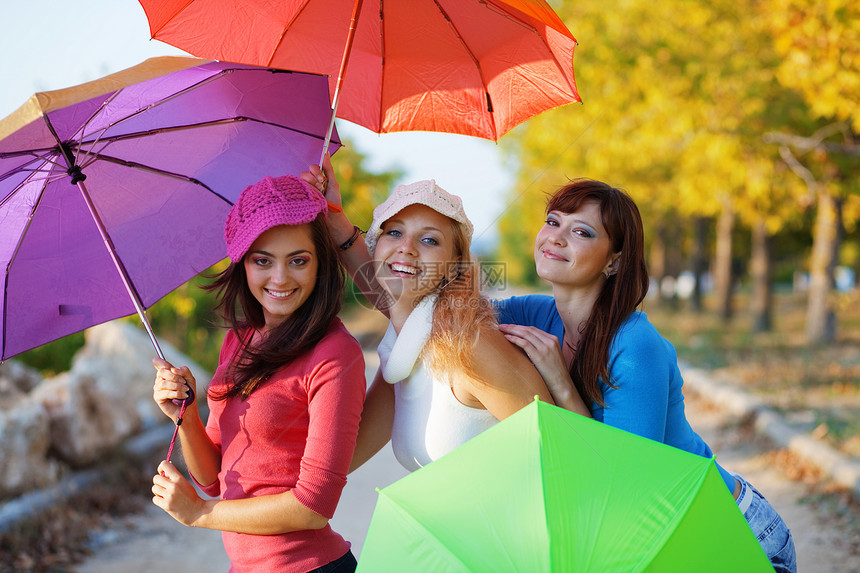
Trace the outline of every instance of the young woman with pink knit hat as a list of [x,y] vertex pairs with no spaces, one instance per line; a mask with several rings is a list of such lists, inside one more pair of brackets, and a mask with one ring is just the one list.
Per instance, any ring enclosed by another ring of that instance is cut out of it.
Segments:
[[[298,177],[267,178],[245,189],[230,212],[224,230],[230,264],[208,288],[221,296],[217,309],[228,326],[217,369],[207,393],[210,414],[205,425],[193,400],[179,431],[183,455],[191,477],[212,500],[200,499],[193,487],[171,463],[162,461],[153,480],[153,502],[184,525],[221,530],[232,571],[353,572],[357,564],[346,541],[329,526],[344,485],[357,436],[366,385],[362,349],[338,319],[345,279],[325,218],[328,210],[325,198]],[[196,390],[196,381],[187,367],[177,367],[155,358],[154,398],[166,415],[176,421],[180,402]]]
[[[451,195],[431,180],[398,186],[375,210],[365,243],[356,227],[340,212],[329,219],[329,225],[340,246],[341,258],[363,291],[371,293],[374,304],[390,318],[389,328],[379,346],[380,368],[366,398],[359,437],[351,469],[358,467],[391,440],[395,455],[402,466],[413,471],[435,460],[536,399],[552,402],[552,398],[537,369],[496,328],[493,307],[478,291],[477,265],[472,262],[469,250],[473,228],[458,197]],[[325,163],[327,179],[316,165],[301,176],[339,205],[341,197],[328,158]],[[583,403],[579,413],[588,414]]]

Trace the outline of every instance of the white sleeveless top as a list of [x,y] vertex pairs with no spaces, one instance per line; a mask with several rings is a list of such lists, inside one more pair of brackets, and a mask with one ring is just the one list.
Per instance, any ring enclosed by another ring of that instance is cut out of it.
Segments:
[[391,324],[378,347],[380,366],[385,381],[395,385],[395,413],[392,434],[392,447],[398,462],[410,471],[414,471],[440,457],[496,424],[498,420],[487,410],[469,407],[458,401],[447,381],[434,379],[419,356],[430,336],[433,310],[436,299],[435,295],[424,298],[406,320],[399,337]]

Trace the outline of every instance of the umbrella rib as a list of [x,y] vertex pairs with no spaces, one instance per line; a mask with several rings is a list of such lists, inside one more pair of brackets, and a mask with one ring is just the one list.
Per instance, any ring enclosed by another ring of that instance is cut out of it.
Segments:
[[266,65],[271,66],[276,54],[284,39],[286,34],[307,6],[310,0],[305,0],[299,9],[295,11],[293,16],[287,24],[283,26],[281,33],[270,54],[266,61]]
[[[4,206],[6,202],[11,200],[14,195],[18,192],[25,183],[42,180],[46,182],[46,184],[68,176],[64,173],[59,175],[47,175],[43,177],[35,177],[32,175],[26,177],[25,180],[17,185],[6,194],[7,195],[0,200],[0,207]],[[34,169],[30,170],[18,170],[21,171],[28,171],[33,174],[42,173],[45,171],[41,169]],[[60,167],[60,166],[53,162],[51,163]],[[0,181],[4,180],[1,177]]]
[[[216,74],[189,86],[162,99],[154,102],[129,114],[122,117],[116,121],[112,122],[96,131],[100,134],[104,134],[108,130],[157,106],[161,105],[194,89],[220,78],[228,70],[223,70]],[[81,126],[77,132],[81,135],[76,139],[83,141],[86,128],[105,107],[119,95],[125,88],[121,88],[111,94],[90,116]],[[91,144],[91,147],[95,146],[101,138],[99,134]],[[89,152],[78,147],[83,153],[88,154]],[[78,158],[78,152],[76,149],[75,156],[76,162]]]
[[294,133],[320,140],[324,139],[320,135],[281,124],[257,119],[245,116],[237,116],[235,117],[190,124],[160,128],[137,132],[106,137],[99,137],[93,140],[82,141],[78,142],[81,147],[88,145],[90,149],[99,143],[110,143],[155,135],[163,133],[168,133],[192,129],[237,123],[246,121],[278,128]]
[[[508,11],[492,2],[488,0],[485,4],[487,8],[506,18],[515,24],[519,25],[537,35],[546,46],[549,47],[543,35],[533,26],[528,24],[524,21],[510,14]],[[550,58],[561,75],[568,82],[568,87],[575,91],[575,86],[571,84],[560,64],[556,58]],[[567,35],[573,40],[575,45],[579,44],[567,30]],[[553,29],[560,32],[555,26],[549,26]],[[558,23],[563,25],[563,21]]]
[[[385,28],[384,7],[384,0],[379,0],[379,30],[380,52],[381,52],[379,73],[380,81],[380,94],[385,94],[385,83],[386,74],[384,74],[386,57]],[[380,131],[383,129],[384,111],[381,104],[377,121]]]
[[[85,131],[87,127],[95,118],[109,103],[113,101],[122,90],[121,88],[115,91],[94,110],[86,120],[82,122],[81,126],[77,129],[76,133],[80,134],[77,140],[80,141],[84,136]],[[78,163],[80,158],[79,151],[83,151],[86,156],[87,151],[83,150],[78,146],[74,151],[74,159],[76,164]],[[104,131],[116,124],[114,123],[102,128],[101,132],[104,133]],[[126,116],[121,121],[131,116]],[[53,133],[53,128],[50,129]]]
[[203,182],[195,178],[135,162],[99,153],[91,154],[90,164],[96,161],[103,161],[123,166],[190,183],[201,187],[225,201],[229,206],[233,204]]
[[424,541],[435,550],[437,556],[444,560],[452,569],[463,571],[468,571],[467,564],[462,559],[443,543],[424,524],[408,511],[393,497],[384,490],[378,490],[378,503],[385,496],[392,512],[396,513],[406,522],[417,530],[426,534]]
[[[137,116],[150,110],[182,96],[189,92],[218,80],[227,75],[237,71],[242,71],[266,73],[297,73],[289,70],[278,70],[266,68],[256,69],[248,68],[235,67],[231,68],[224,68],[212,75],[186,87],[135,111],[108,125],[101,130],[104,131],[112,127]],[[125,88],[122,88],[112,95],[110,99],[105,102],[106,104]],[[90,122],[92,118],[85,123],[84,127]]]
[[0,152],[0,159],[4,159],[9,158],[30,155],[37,159],[47,159],[39,153],[50,153],[58,151],[56,147],[45,148],[30,148],[18,151],[4,152]]
[[[100,135],[91,140],[80,140],[78,144],[81,147],[87,146],[90,150],[100,143],[106,144],[127,140],[180,131],[228,124],[252,120],[243,116],[237,116],[237,117],[213,120],[196,123],[164,127],[104,137]],[[88,151],[85,153],[92,153]]]
[[151,30],[151,38],[156,40],[156,35],[172,20],[192,4],[196,0],[187,0],[184,7],[175,10],[174,14],[170,18],[166,19],[162,27],[157,30]]
[[498,137],[496,126],[495,115],[490,95],[486,88],[487,83],[481,66],[479,61],[473,53],[458,29],[444,8],[440,5],[438,0],[433,0],[439,12],[446,20],[449,26],[473,62],[479,74],[485,93],[488,112],[493,119],[491,123],[493,139],[497,139]]
[[[55,160],[51,158],[57,151],[56,148],[48,150],[43,150],[51,153],[47,153],[45,156],[27,152],[13,153],[7,154],[9,155],[0,154],[0,158],[13,157],[17,156],[32,155],[34,159],[27,163],[14,168],[0,175],[0,182],[1,182],[14,175],[17,173],[30,171],[30,172],[36,173],[44,170],[38,167],[30,168],[27,166],[40,161],[48,164],[60,166]],[[4,202],[0,201],[0,205]]]
[[[243,70],[251,72],[280,73],[295,73],[287,70],[263,69],[254,69],[235,67],[221,69],[218,73],[214,74],[165,97],[133,112],[97,130],[100,134],[104,134],[107,130],[128,120],[175,99],[185,94],[215,81],[225,76],[238,70]],[[126,88],[121,88],[115,92],[99,106],[87,120],[82,125],[78,131],[81,135],[77,138],[83,142],[84,137],[83,132],[89,124],[103,108],[122,92]],[[90,143],[91,147],[94,146],[103,138],[99,135]],[[81,150],[85,153],[89,152]]]
[[[8,300],[8,289],[9,271],[15,260],[25,237],[29,229],[36,211],[44,195],[46,185],[43,185],[38,195],[31,208],[27,221],[22,230],[17,241],[14,249],[5,269],[3,288],[3,309],[7,308]],[[7,343],[7,313],[3,312],[2,333],[2,348],[0,348],[0,364],[5,360],[1,358],[5,356]],[[10,197],[15,194],[14,190],[7,196]],[[53,164],[58,167],[58,164]]]
[[[496,0],[483,0],[481,3],[485,5],[488,9],[493,10],[498,14],[507,18],[512,22],[532,31],[540,36],[540,34],[534,26],[530,26],[522,19],[511,14],[509,10],[502,6],[499,6]],[[557,26],[547,22],[539,17],[538,18],[550,27],[575,41],[575,39],[565,25],[553,10],[550,17],[556,21]]]

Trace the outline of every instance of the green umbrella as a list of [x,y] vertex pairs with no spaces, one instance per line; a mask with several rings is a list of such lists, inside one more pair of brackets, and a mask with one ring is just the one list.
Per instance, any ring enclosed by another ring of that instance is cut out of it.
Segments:
[[443,572],[609,572],[772,571],[771,566],[724,483],[713,459],[703,458],[537,401],[440,459],[381,490],[359,561],[358,572],[412,571]]

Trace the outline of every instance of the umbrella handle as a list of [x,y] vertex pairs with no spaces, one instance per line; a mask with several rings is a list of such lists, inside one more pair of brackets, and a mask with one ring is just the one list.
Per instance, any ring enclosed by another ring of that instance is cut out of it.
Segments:
[[322,168],[323,161],[328,149],[334,126],[337,109],[341,90],[345,75],[347,65],[349,60],[363,0],[355,0],[346,42],[339,71],[332,102],[332,111],[330,123],[328,128],[319,162],[319,166]]

